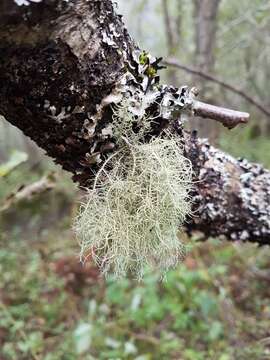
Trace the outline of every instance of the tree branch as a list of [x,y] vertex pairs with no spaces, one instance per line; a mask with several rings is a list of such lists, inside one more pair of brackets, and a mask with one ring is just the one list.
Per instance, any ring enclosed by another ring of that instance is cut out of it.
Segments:
[[0,212],[8,210],[10,207],[22,201],[28,201],[32,199],[34,197],[41,194],[51,190],[55,187],[56,183],[55,173],[51,173],[34,182],[30,184],[26,185],[21,185],[18,190],[9,194],[9,196],[4,200],[3,204],[0,208]]
[[120,17],[116,14],[111,0],[76,1],[52,0],[33,3],[26,7],[18,7],[15,3],[3,0],[0,5],[0,112],[9,122],[18,127],[41,147],[62,167],[73,174],[73,180],[85,187],[90,187],[97,172],[116,148],[112,125],[112,107],[124,98],[129,97],[135,103],[130,109],[138,118],[145,115],[155,119],[150,130],[149,137],[159,136],[167,126],[173,127],[182,138],[186,151],[186,155],[192,162],[195,173],[194,180],[194,200],[195,218],[187,225],[190,230],[197,229],[208,235],[223,235],[232,240],[256,241],[261,244],[270,244],[270,173],[258,165],[235,159],[210,146],[202,140],[195,139],[185,132],[179,115],[187,108],[202,115],[206,113],[230,126],[238,122],[243,122],[248,115],[230,113],[226,110],[210,107],[194,100],[186,87],[176,88],[164,85],[156,86],[158,80],[159,60],[140,50],[128,35]]
[[197,139],[196,137],[190,137],[186,144],[187,156],[191,159],[194,168],[197,174],[196,178],[198,182],[193,194],[194,210],[194,216],[187,225],[188,231],[198,230],[202,232],[207,239],[210,236],[223,236],[232,241],[239,240],[253,242],[263,245],[266,244],[270,245],[270,171],[264,169],[261,165],[250,163],[245,159],[236,159],[209,145],[206,140]]
[[233,86],[214,76],[196,69],[190,67],[185,65],[181,64],[178,60],[169,58],[163,61],[163,64],[167,66],[171,66],[185,71],[186,72],[199,76],[207,80],[218,84],[224,88],[232,92],[237,94],[244,99],[259,109],[262,113],[268,117],[270,117],[270,110],[264,107],[264,105],[260,103],[257,99],[255,99],[247,94],[243,91]]

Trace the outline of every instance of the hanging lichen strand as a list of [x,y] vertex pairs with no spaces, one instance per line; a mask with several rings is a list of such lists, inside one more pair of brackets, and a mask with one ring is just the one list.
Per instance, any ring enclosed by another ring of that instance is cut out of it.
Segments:
[[91,256],[105,275],[112,271],[117,277],[122,277],[131,272],[138,279],[142,279],[146,265],[159,270],[162,276],[169,268],[174,266],[185,258],[185,247],[179,239],[179,228],[191,211],[191,203],[189,197],[192,181],[192,169],[190,161],[183,156],[183,150],[175,138],[168,131],[165,138],[158,137],[145,144],[145,139],[155,119],[134,115],[134,99],[130,97],[123,100],[115,107],[111,129],[114,135],[119,150],[112,155],[103,165],[97,174],[93,189],[89,191],[75,224],[75,229],[81,245],[81,255],[82,261]]
[[191,211],[191,202],[189,197],[192,181],[192,169],[190,161],[183,156],[183,150],[174,136],[166,129],[166,135],[162,123],[167,125],[175,121],[179,111],[185,107],[188,98],[186,87],[179,90],[164,86],[160,86],[157,74],[160,59],[153,58],[145,52],[141,53],[135,51],[132,56],[132,61],[127,63],[127,70],[119,84],[107,98],[104,106],[112,103],[113,114],[112,121],[103,132],[112,136],[116,147],[115,152],[107,158],[96,175],[93,188],[89,191],[75,223],[75,230],[81,246],[81,258],[84,262],[90,255],[105,275],[112,271],[117,277],[122,277],[131,272],[140,280],[143,276],[146,265],[159,270],[162,275],[185,257],[185,248],[178,237],[179,228]]

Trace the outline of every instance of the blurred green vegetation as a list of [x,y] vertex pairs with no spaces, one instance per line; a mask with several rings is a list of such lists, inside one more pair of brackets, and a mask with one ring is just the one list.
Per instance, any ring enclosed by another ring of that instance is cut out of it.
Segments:
[[[185,263],[168,273],[166,280],[160,283],[157,274],[149,272],[143,282],[139,283],[131,279],[117,281],[113,278],[103,279],[90,261],[82,267],[77,256],[79,249],[71,229],[72,222],[80,197],[69,176],[50,163],[32,169],[26,161],[1,180],[0,202],[20,185],[33,182],[54,168],[58,175],[57,185],[52,191],[21,202],[1,214],[0,255],[0,360],[30,359],[55,360],[121,359],[154,360],[158,359],[209,360],[261,360],[270,358],[270,326],[269,249],[249,244],[237,244],[211,239],[205,242],[197,241],[199,234],[195,234],[193,239],[188,239],[190,251]],[[244,129],[237,131],[224,133],[220,141],[222,146],[239,156],[262,162],[269,166],[269,143],[262,137],[251,139],[253,135]]]
[[260,135],[254,134],[256,127],[254,126],[241,126],[230,131],[226,130],[222,133],[218,142],[219,147],[235,157],[241,157],[246,158],[250,161],[259,163],[263,164],[266,168],[270,168],[270,143],[268,134],[264,135]]

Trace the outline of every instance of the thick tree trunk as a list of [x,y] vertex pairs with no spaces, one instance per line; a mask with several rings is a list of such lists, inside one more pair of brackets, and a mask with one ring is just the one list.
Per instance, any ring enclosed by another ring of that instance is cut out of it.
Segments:
[[73,174],[73,179],[83,186],[91,186],[94,175],[104,161],[115,149],[115,141],[110,123],[112,118],[112,104],[117,103],[128,94],[134,103],[131,111],[139,118],[143,113],[156,118],[148,137],[159,135],[166,126],[173,126],[183,138],[187,156],[191,159],[196,173],[194,195],[195,216],[187,226],[190,230],[197,229],[208,235],[223,235],[232,240],[240,239],[265,244],[270,243],[270,173],[257,165],[250,164],[244,160],[237,161],[184,132],[179,115],[183,109],[192,107],[190,93],[185,87],[178,89],[166,86],[157,86],[159,61],[147,54],[141,52],[132,41],[122,23],[121,17],[117,16],[110,0],[73,1],[49,0],[20,7],[10,0],[3,0],[0,5],[0,113],[10,122],[19,128],[30,137],[65,169]]

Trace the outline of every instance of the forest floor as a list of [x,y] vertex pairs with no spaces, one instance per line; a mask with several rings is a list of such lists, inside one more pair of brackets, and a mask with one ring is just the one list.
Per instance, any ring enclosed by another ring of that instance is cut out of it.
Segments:
[[[83,267],[78,260],[79,247],[71,230],[72,222],[78,206],[79,195],[73,184],[61,173],[58,178],[56,187],[51,191],[19,204],[2,213],[0,223],[0,360],[26,360],[30,359],[49,360],[127,359],[144,360],[235,360],[257,360],[270,359],[270,249],[266,247],[259,248],[253,244],[231,243],[215,239],[199,241],[199,234],[195,234],[192,239],[188,239],[189,252],[186,261],[176,269],[169,272],[163,282],[159,281],[158,275],[149,271],[142,283],[128,278],[120,281],[113,278],[103,279],[90,261]],[[238,156],[244,154],[252,160],[263,162],[266,166],[270,166],[269,140],[262,139],[241,143],[236,133],[235,139],[222,139],[222,146],[234,152],[238,144]],[[30,172],[28,164],[23,164],[1,181],[0,203],[8,193],[22,183],[33,181],[44,174],[44,168]]]

